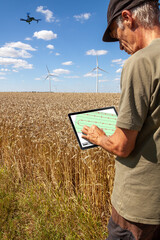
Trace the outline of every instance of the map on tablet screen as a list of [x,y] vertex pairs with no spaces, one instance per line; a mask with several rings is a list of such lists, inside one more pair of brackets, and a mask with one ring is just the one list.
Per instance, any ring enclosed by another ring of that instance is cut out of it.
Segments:
[[114,132],[116,128],[117,114],[116,109],[113,107],[106,107],[106,108],[90,110],[86,111],[71,113],[68,114],[70,120],[75,134],[77,138],[79,144],[81,148],[81,149],[85,149],[93,147],[95,147],[98,145],[93,144],[80,136],[82,136],[82,130],[84,125],[86,125],[90,127],[93,125],[95,125],[102,129],[106,134],[107,136],[111,136]]

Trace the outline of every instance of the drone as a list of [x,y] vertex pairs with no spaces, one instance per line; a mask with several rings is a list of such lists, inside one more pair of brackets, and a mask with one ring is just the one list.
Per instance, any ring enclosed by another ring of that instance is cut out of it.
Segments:
[[29,23],[29,24],[33,21],[37,21],[37,23],[42,19],[35,19],[34,17],[30,17],[30,13],[27,13],[27,19],[25,19],[21,18],[20,21],[25,21]]

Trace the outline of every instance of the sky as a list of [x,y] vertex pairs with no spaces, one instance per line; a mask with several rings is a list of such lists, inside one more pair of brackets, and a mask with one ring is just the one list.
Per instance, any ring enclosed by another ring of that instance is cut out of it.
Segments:
[[[130,55],[120,50],[118,42],[112,43],[106,43],[102,41],[103,34],[106,28],[107,24],[106,14],[109,1],[103,0],[99,1],[95,0],[82,0],[78,1],[72,0],[7,0],[1,0],[0,30],[1,34],[0,43],[0,92],[26,92],[30,91],[45,92],[50,91],[50,80],[52,92],[96,92],[96,71],[92,71],[96,66],[96,56],[98,56],[98,63],[100,68],[107,72],[99,71],[98,80],[98,92],[120,92],[120,76],[124,62]],[[32,18],[41,19],[39,22],[33,21],[30,24],[24,21],[20,21],[21,18],[26,19],[28,12]],[[46,78],[48,73],[47,68],[52,76]]]

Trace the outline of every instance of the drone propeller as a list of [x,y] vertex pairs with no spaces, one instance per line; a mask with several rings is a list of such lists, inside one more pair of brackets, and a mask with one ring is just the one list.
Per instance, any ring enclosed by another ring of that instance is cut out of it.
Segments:
[[27,17],[29,17],[30,13],[28,11],[27,13]]

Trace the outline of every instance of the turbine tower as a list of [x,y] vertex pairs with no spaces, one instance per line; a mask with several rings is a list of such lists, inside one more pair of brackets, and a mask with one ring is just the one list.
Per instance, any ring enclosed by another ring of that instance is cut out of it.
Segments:
[[90,73],[96,70],[96,93],[98,93],[98,81],[99,83],[98,76],[98,70],[100,70],[104,72],[109,73],[99,67],[98,62],[98,55],[96,55],[96,67],[92,69],[93,70],[88,73]]
[[51,93],[51,78],[53,77],[57,77],[57,75],[50,73],[50,72],[48,68],[46,64],[47,71],[48,73],[45,79],[45,80],[49,79],[49,89]]

